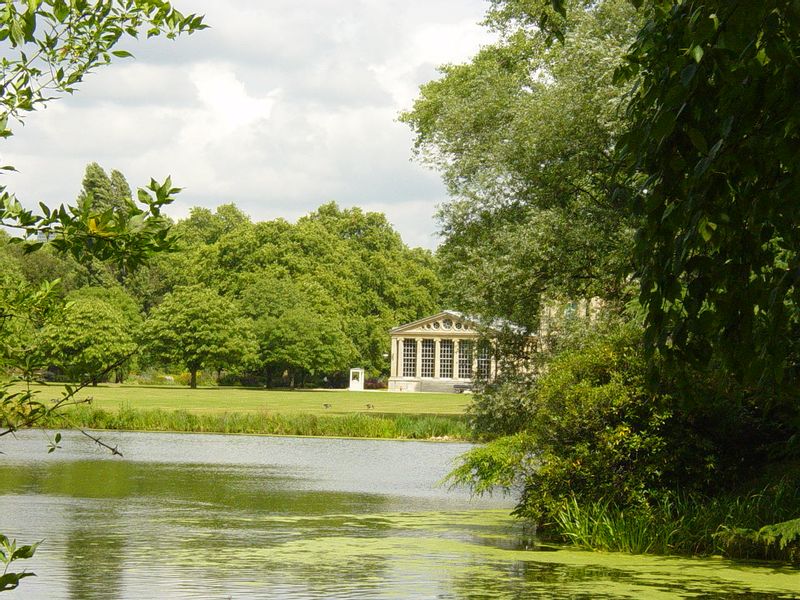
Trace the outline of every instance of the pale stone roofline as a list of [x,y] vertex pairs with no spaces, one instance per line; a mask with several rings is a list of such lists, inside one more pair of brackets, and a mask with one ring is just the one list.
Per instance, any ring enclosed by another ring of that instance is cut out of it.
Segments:
[[412,322],[406,323],[390,329],[389,333],[394,334],[399,333],[408,329],[413,329],[417,326],[427,322],[447,317],[469,322],[473,326],[489,328],[499,332],[508,329],[516,333],[522,334],[526,332],[523,327],[502,319],[496,319],[489,323],[484,323],[479,319],[457,311],[446,309],[436,314],[422,318]]

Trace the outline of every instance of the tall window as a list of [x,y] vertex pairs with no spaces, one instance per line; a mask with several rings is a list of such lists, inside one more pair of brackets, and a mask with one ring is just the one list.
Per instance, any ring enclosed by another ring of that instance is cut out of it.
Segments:
[[405,339],[403,342],[403,367],[402,372],[404,377],[416,377],[416,365],[417,343],[415,339]]
[[469,341],[461,341],[459,344],[458,371],[458,377],[464,379],[470,379],[472,375],[473,342]]
[[423,339],[421,349],[421,377],[434,377],[434,367],[435,343],[433,339]]
[[452,340],[441,340],[440,343],[439,370],[440,377],[445,378],[453,378],[453,366],[454,344]]
[[488,342],[483,341],[478,344],[477,357],[477,374],[480,379],[488,379],[490,375],[491,357],[490,346]]

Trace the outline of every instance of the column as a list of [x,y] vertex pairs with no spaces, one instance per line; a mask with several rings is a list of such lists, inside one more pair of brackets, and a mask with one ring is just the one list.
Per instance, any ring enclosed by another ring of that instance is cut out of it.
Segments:
[[397,376],[397,338],[391,338],[390,349],[390,377],[393,378]]
[[434,362],[434,378],[439,379],[440,377],[440,339],[436,337],[435,341]]
[[416,357],[415,376],[419,379],[421,376],[421,366],[422,344],[422,338],[416,338]]
[[398,338],[397,343],[397,353],[396,358],[395,371],[397,376],[403,376],[403,368],[404,346],[404,338]]
[[459,364],[460,356],[459,358],[460,350],[460,340],[454,338],[453,343],[453,378],[455,379],[459,378]]

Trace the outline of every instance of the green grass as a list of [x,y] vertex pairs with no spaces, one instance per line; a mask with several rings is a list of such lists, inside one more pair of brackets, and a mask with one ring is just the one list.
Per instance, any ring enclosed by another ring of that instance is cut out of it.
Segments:
[[[385,391],[307,390],[300,391],[215,387],[192,389],[173,386],[130,386],[106,384],[82,390],[77,397],[78,401],[91,398],[91,402],[66,409],[40,425],[46,427],[74,427],[98,429],[265,434],[407,439],[469,439],[470,432],[463,414],[469,396],[453,394],[390,393]],[[44,402],[60,398],[64,390],[63,385],[36,385],[37,399]]]
[[85,405],[80,405],[55,416],[41,425],[53,428],[69,427],[76,428],[147,431],[203,432],[367,438],[461,440],[469,438],[469,429],[464,418],[457,416],[396,414],[384,415],[357,413],[335,415],[329,414],[250,412],[222,413],[192,413],[182,410],[143,410],[124,406],[112,411]]
[[[79,399],[92,397],[92,406],[110,411],[118,410],[122,405],[135,409],[171,411],[180,410],[188,413],[205,414],[263,412],[276,413],[303,413],[319,415],[339,415],[364,412],[371,413],[434,415],[461,415],[471,396],[460,394],[402,393],[379,391],[352,392],[345,390],[305,390],[299,391],[217,387],[192,389],[174,386],[165,387],[103,384],[96,387],[87,388],[78,395]],[[38,391],[40,400],[60,397],[63,387],[57,384],[44,386],[40,385],[32,386]]]

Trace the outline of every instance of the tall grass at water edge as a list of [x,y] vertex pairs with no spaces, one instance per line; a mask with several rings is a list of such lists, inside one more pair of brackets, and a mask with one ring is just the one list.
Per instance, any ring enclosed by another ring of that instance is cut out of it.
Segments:
[[555,515],[555,525],[559,533],[572,544],[589,549],[635,553],[702,555],[718,554],[746,558],[783,559],[780,547],[750,545],[744,557],[741,547],[734,547],[728,532],[745,530],[756,531],[763,526],[795,519],[800,515],[800,481],[782,481],[757,492],[745,495],[734,495],[710,499],[697,496],[673,494],[647,508],[621,509],[609,503],[597,502],[582,504],[574,497],[567,501]]
[[319,415],[299,413],[284,413],[251,412],[245,413],[197,414],[184,411],[144,410],[123,406],[117,411],[109,411],[88,406],[77,406],[42,425],[46,427],[72,427],[115,430],[195,432],[247,434],[347,437],[358,438],[463,440],[470,439],[470,430],[464,418],[454,416],[420,415],[389,415],[354,413],[342,415]]

